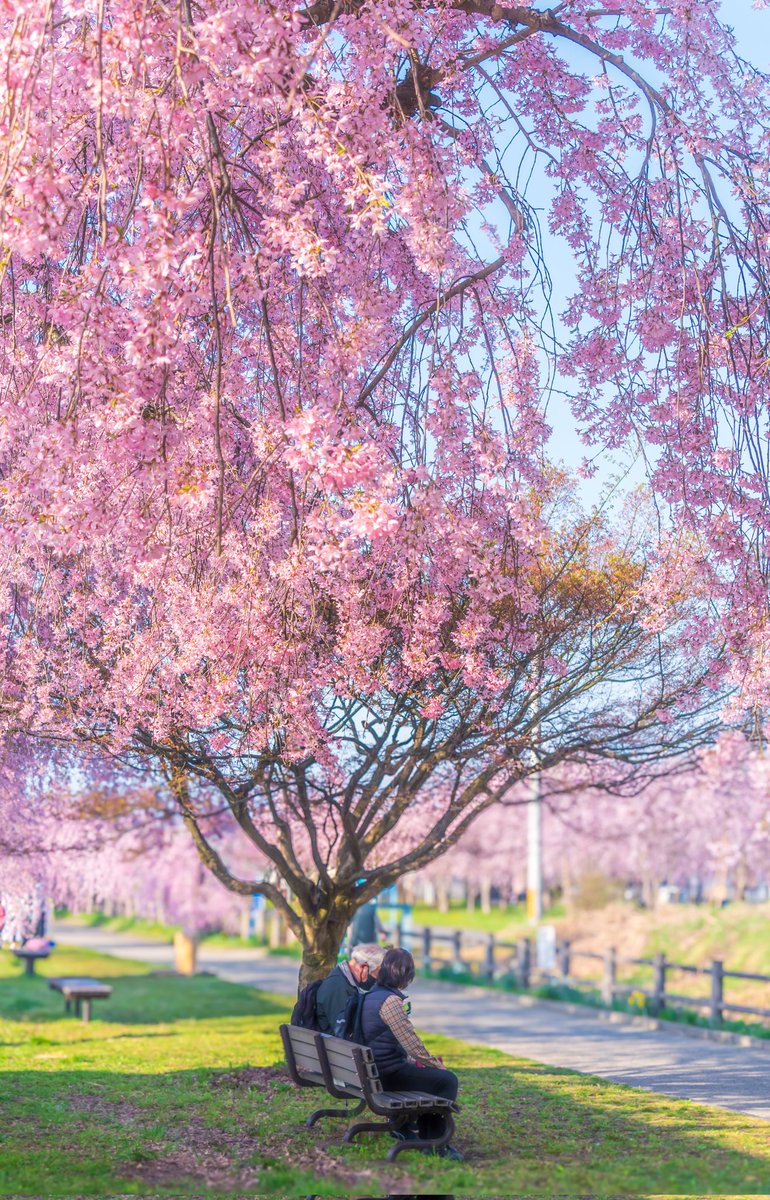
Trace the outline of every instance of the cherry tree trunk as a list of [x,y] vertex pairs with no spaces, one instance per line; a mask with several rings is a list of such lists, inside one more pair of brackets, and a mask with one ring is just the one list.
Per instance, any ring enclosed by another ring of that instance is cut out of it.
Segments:
[[337,963],[339,953],[349,921],[347,914],[334,920],[330,919],[315,927],[305,926],[302,959],[299,978],[300,989],[315,980],[325,978]]

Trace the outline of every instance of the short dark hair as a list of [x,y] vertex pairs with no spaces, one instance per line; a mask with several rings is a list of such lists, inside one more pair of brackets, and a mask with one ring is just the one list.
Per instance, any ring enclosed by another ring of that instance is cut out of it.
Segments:
[[412,955],[406,950],[398,948],[393,948],[386,951],[377,979],[378,985],[399,990],[409,985],[415,977],[415,965]]

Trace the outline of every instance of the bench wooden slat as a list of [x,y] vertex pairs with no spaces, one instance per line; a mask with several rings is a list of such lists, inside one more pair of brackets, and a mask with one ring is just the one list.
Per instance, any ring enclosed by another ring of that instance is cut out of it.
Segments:
[[[349,1060],[345,1061],[340,1055],[329,1055],[329,1064],[335,1078],[341,1078],[351,1083],[362,1083],[356,1065]],[[362,1064],[364,1072],[372,1083],[380,1081],[373,1064]]]
[[[355,1068],[355,1064],[351,1054],[340,1049],[337,1046],[329,1045],[329,1040],[324,1038],[323,1044],[325,1052],[330,1063],[337,1065]],[[369,1061],[364,1060],[362,1064],[365,1067],[368,1077],[373,1078],[377,1076],[377,1069],[373,1059]]]
[[327,1055],[337,1052],[352,1062],[351,1048],[354,1046],[359,1051],[364,1062],[374,1064],[374,1054],[370,1047],[351,1042],[345,1039],[323,1034],[323,1043],[324,1049]]
[[317,1031],[304,1028],[300,1026],[293,1026],[289,1025],[287,1028],[292,1044],[295,1048],[304,1045],[308,1046],[315,1054],[315,1039],[317,1035]]
[[303,1062],[310,1063],[315,1069],[320,1070],[320,1061],[318,1055],[318,1050],[313,1046],[298,1046],[293,1043],[290,1049],[294,1051],[295,1062]]
[[297,1051],[293,1049],[294,1061],[298,1070],[315,1072],[323,1074],[323,1068],[317,1056],[313,1056],[302,1051]]
[[422,1107],[440,1107],[451,1106],[451,1102],[445,1098],[439,1097],[427,1093],[394,1091],[383,1091],[377,1095],[378,1103],[387,1099],[395,1099],[407,1106],[418,1103]]

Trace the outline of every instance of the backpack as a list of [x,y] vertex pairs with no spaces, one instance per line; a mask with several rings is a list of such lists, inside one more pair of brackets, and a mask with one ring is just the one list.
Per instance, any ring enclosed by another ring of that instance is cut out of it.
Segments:
[[300,991],[292,1013],[290,1022],[292,1026],[297,1026],[313,1030],[319,1030],[316,1011],[316,999],[322,980],[317,980],[308,984]]

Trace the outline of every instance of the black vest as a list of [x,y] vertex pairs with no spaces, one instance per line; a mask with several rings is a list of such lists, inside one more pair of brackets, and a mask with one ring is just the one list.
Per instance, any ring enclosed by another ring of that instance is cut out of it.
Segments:
[[386,999],[395,995],[403,1002],[404,996],[399,990],[383,987],[377,984],[363,999],[362,1030],[365,1044],[372,1049],[378,1070],[381,1075],[396,1070],[407,1062],[407,1052],[380,1015],[381,1008]]

